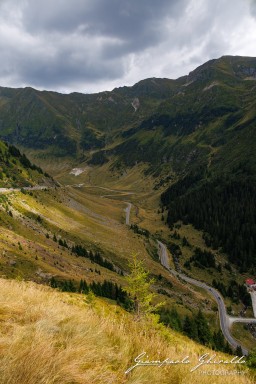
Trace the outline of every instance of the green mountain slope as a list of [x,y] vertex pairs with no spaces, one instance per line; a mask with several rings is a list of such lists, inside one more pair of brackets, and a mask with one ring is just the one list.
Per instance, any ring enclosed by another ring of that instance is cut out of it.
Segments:
[[0,187],[9,188],[20,188],[32,186],[37,184],[50,185],[54,185],[52,178],[47,174],[42,171],[42,169],[34,164],[32,164],[25,154],[21,154],[19,150],[15,146],[6,144],[0,140]]
[[[117,88],[110,92],[88,95],[76,93],[64,95],[53,92],[40,92],[31,88],[15,89],[0,88],[0,137],[27,150],[41,150],[56,157],[62,156],[80,160],[89,160],[92,155],[92,164],[102,163],[114,157],[126,165],[133,165],[138,162],[146,162],[156,167],[166,168],[166,164],[175,172],[180,173],[189,168],[203,164],[205,166],[214,159],[213,164],[217,170],[222,167],[229,168],[239,161],[237,154],[241,147],[246,148],[250,141],[250,147],[254,145],[251,139],[255,118],[255,98],[254,94],[256,66],[256,59],[250,58],[226,56],[206,63],[188,75],[177,80],[161,79],[146,79],[131,87]],[[243,160],[247,161],[251,156],[244,153]]]
[[[55,156],[68,155],[75,156],[85,150],[103,146],[113,139],[113,134],[123,126],[131,125],[137,121],[136,106],[136,101],[138,97],[145,99],[144,113],[150,108],[169,95],[173,87],[173,82],[169,80],[153,79],[149,81],[143,81],[131,88],[126,87],[93,95],[87,95],[75,93],[68,95],[64,95],[52,92],[40,92],[30,88],[16,90],[0,88],[0,110],[1,116],[0,129],[1,137],[9,141],[29,148],[42,149],[51,149]],[[131,106],[134,102],[135,107]]]
[[[0,88],[0,137],[19,146],[34,160],[54,172],[59,161],[68,166],[59,176],[60,181],[70,180],[66,170],[82,164],[82,171],[89,165],[93,170],[88,177],[82,175],[79,180],[119,186],[126,188],[122,180],[134,171],[135,176],[125,179],[132,181],[135,190],[144,177],[156,179],[153,192],[156,196],[170,186],[162,198],[162,203],[168,211],[168,223],[172,227],[175,221],[181,220],[190,223],[207,233],[209,244],[228,253],[230,260],[237,264],[242,271],[254,268],[255,238],[256,233],[255,212],[252,196],[255,188],[256,160],[255,154],[256,146],[255,129],[256,115],[255,102],[256,58],[225,56],[219,59],[209,61],[185,76],[175,80],[153,78],[144,80],[131,87],[117,88],[110,92],[88,95],[76,93],[65,95],[45,91],[41,92],[28,88],[15,90]],[[228,218],[223,225],[224,212],[229,212]],[[197,200],[199,218],[194,213]],[[206,196],[210,199],[205,207],[199,201],[207,201]],[[235,188],[240,191],[238,197],[234,192]],[[219,208],[214,202],[216,198],[220,204]],[[208,192],[214,190],[218,189],[215,195]],[[250,205],[243,203],[246,198]],[[252,189],[248,191],[248,182]],[[190,205],[183,202],[190,201]]]

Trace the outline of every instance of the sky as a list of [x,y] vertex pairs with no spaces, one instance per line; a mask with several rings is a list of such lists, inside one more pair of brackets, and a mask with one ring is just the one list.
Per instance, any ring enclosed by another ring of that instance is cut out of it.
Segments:
[[218,58],[224,55],[256,56],[256,0],[0,0],[0,85],[7,87],[21,87],[30,86],[38,89],[52,90],[65,93],[75,92],[90,93],[108,90],[125,85],[130,86],[143,79],[151,77],[164,77],[174,79],[187,74],[198,66],[211,59]]

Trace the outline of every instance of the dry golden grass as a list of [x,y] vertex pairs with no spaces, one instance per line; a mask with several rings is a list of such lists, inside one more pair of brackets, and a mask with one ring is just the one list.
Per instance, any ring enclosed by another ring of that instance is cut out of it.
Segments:
[[[59,247],[57,243],[53,241],[53,234],[60,236],[71,244],[78,244],[82,243],[85,247],[94,251],[98,249],[103,253],[116,265],[127,271],[127,263],[133,252],[138,253],[139,257],[144,260],[147,269],[156,276],[160,274],[173,284],[171,298],[164,297],[170,305],[177,301],[181,303],[180,295],[184,305],[196,307],[202,297],[170,275],[157,261],[150,256],[152,249],[156,248],[156,241],[151,240],[150,245],[145,237],[137,235],[124,224],[125,216],[124,208],[126,204],[122,201],[98,197],[112,192],[107,189],[91,188],[64,188],[59,190],[39,191],[34,191],[32,196],[18,192],[10,194],[9,199],[14,217],[10,217],[6,212],[0,210],[0,219],[8,220],[9,224],[0,232],[0,276],[3,277],[28,279],[39,282],[47,282],[37,274],[39,268],[45,273],[53,274],[57,280],[66,279],[74,279],[78,284],[81,278],[88,282],[110,280],[119,284],[124,284],[122,276],[97,265],[93,265],[89,259],[77,257],[65,248]],[[134,206],[131,213],[132,219],[136,216]],[[38,215],[42,218],[43,222],[37,222]],[[12,260],[16,261],[16,266],[10,265]],[[95,268],[100,271],[101,275],[95,272]],[[46,238],[47,232],[51,238]]]
[[[248,372],[243,375],[221,376],[200,375],[199,371],[190,372],[190,368],[194,366],[199,356],[208,351],[203,347],[174,332],[144,324],[134,322],[131,316],[115,306],[98,299],[90,303],[86,303],[85,296],[57,292],[49,288],[30,283],[0,279],[1,300],[0,309],[0,384],[7,384],[107,384],[114,383],[145,384],[150,382],[155,384],[212,383],[253,384],[253,379]],[[124,374],[125,370],[133,365],[133,359],[143,351],[147,352],[151,359],[182,358],[188,355],[191,361],[191,366],[177,365],[163,367],[137,367],[128,375]],[[214,366],[214,369],[222,369],[234,371],[236,366]],[[213,367],[205,367],[206,371]],[[222,353],[217,356],[222,357]]]

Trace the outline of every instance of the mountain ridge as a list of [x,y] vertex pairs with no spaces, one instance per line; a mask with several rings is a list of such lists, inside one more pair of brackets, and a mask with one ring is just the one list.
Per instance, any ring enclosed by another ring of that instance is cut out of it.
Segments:
[[[251,105],[249,94],[252,90],[251,83],[256,75],[256,58],[250,58],[225,56],[219,59],[211,60],[192,71],[186,76],[181,77],[176,80],[155,78],[145,79],[130,87],[124,86],[109,91],[92,94],[83,94],[79,93],[63,94],[51,91],[39,91],[29,87],[16,89],[0,87],[0,138],[29,149],[43,149],[54,156],[70,156],[78,160],[86,152],[86,159],[90,154],[90,150],[103,148],[130,129],[139,128],[141,124],[154,116],[166,115],[176,119],[164,123],[171,125],[173,130],[180,115],[187,116],[183,123],[188,125],[192,118],[204,123],[208,112],[214,115],[207,118],[222,117],[235,112],[242,117],[240,105],[242,99],[242,105]],[[216,104],[215,110],[206,110],[209,102]],[[177,133],[184,134],[189,132],[180,127]],[[174,133],[169,130],[164,134],[168,136]]]

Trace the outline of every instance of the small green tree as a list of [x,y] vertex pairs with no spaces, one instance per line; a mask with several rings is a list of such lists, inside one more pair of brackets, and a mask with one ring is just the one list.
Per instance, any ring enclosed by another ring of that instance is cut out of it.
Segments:
[[92,308],[95,304],[95,299],[96,299],[95,295],[91,289],[89,289],[88,294],[87,292],[86,298],[85,300],[88,305],[88,306]]
[[152,304],[153,300],[157,295],[151,292],[150,289],[152,285],[155,281],[149,278],[149,272],[145,270],[144,266],[142,261],[138,260],[137,256],[138,255],[134,254],[132,260],[129,264],[131,271],[130,275],[126,276],[127,286],[124,290],[129,294],[134,305],[135,318],[138,320],[147,317],[154,312],[164,304],[163,302],[156,304]]

